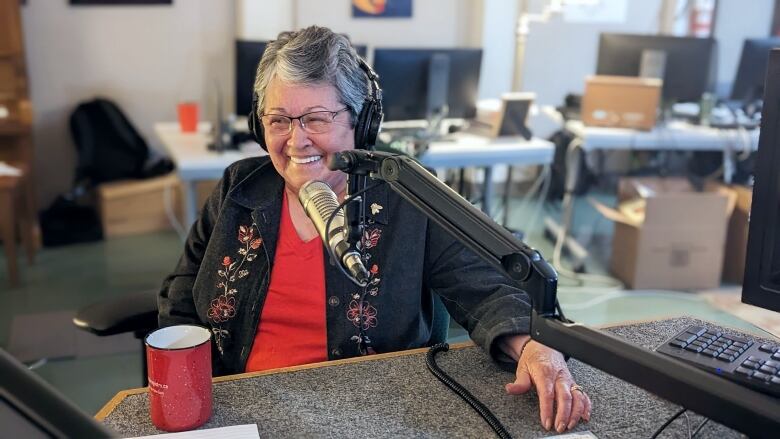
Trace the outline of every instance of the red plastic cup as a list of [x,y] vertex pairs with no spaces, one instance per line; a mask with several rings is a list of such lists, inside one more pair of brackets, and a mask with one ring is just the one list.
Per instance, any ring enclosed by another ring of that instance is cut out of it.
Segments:
[[177,325],[159,329],[149,334],[145,339],[148,368],[150,411],[152,423],[159,429],[172,432],[194,429],[203,424],[211,417],[212,408],[211,332],[204,327],[193,325]]
[[198,104],[195,102],[183,102],[178,104],[177,109],[178,117],[181,131],[186,133],[189,132],[195,132],[197,128],[198,118]]

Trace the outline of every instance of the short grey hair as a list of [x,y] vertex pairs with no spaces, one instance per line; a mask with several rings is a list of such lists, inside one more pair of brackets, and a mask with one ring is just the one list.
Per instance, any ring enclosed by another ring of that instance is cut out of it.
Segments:
[[253,90],[257,94],[258,102],[256,110],[259,116],[263,113],[265,104],[265,92],[270,82],[275,76],[286,82],[303,85],[315,85],[328,84],[334,86],[340,101],[350,109],[353,127],[369,92],[368,78],[359,65],[359,57],[347,37],[324,27],[312,26],[298,31],[280,33],[276,40],[269,42],[259,63]]

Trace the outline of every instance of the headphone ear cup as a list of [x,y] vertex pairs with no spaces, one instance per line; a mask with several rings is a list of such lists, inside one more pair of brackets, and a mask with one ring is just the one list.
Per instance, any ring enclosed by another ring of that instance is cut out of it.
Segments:
[[355,149],[369,149],[375,145],[379,129],[380,119],[378,121],[375,103],[372,99],[366,99],[356,124],[355,129]]
[[251,113],[249,114],[247,119],[249,131],[253,134],[254,139],[263,149],[267,151],[267,146],[265,142],[264,135],[264,130],[262,124],[257,115],[257,99],[256,94],[252,101]]
[[382,119],[382,113],[378,111],[376,106],[374,102],[372,101],[370,108],[371,111],[367,118],[366,125],[365,144],[370,147],[373,147],[376,143]]
[[366,101],[363,106],[357,118],[355,129],[355,139],[354,143],[356,149],[365,149],[366,145],[365,138],[365,134],[366,118],[368,111],[368,101]]

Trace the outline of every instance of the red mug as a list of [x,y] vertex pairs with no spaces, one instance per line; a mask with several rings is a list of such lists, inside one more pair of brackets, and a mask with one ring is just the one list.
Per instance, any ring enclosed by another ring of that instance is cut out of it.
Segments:
[[177,325],[161,328],[152,332],[145,338],[151,419],[153,424],[159,429],[173,432],[193,429],[203,424],[211,417],[212,408],[211,332],[204,327],[193,325]]
[[178,104],[177,109],[178,117],[181,131],[187,133],[195,132],[197,128],[198,118],[198,104],[195,102],[183,102]]

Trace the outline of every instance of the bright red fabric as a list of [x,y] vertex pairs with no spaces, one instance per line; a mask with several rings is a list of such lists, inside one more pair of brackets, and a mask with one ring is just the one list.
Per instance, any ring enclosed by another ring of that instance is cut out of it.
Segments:
[[322,241],[319,236],[307,242],[302,241],[296,232],[289,213],[287,195],[285,190],[279,234],[267,296],[262,311],[254,342],[246,366],[246,372],[265,370],[323,361],[327,360],[327,342],[324,262]]

